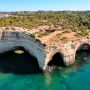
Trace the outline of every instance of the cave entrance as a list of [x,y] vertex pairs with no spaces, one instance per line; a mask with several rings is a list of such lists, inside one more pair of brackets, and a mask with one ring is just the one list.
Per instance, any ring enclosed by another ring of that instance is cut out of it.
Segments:
[[51,59],[50,62],[49,61],[48,66],[54,66],[52,65],[57,66],[65,66],[62,54],[58,52],[52,57],[52,61]]
[[88,60],[88,58],[90,55],[90,45],[86,43],[81,45],[80,45],[76,52],[75,59],[76,60],[84,61]]
[[1,54],[0,55],[0,72],[8,73],[21,74],[30,74],[41,73],[42,71],[40,67],[39,68],[38,60],[27,51],[24,47],[18,46],[19,47],[15,47],[9,51],[5,52]]

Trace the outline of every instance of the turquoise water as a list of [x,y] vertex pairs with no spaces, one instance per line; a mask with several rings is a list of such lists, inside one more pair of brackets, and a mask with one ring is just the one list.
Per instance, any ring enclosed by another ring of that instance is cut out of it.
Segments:
[[[69,67],[60,68],[62,67],[60,67],[55,69],[55,70],[51,72],[47,72],[36,74],[15,74],[11,72],[2,72],[2,69],[0,72],[0,90],[90,90],[90,57],[88,54],[87,59],[87,60],[83,61],[85,60],[78,62],[80,59],[81,61],[81,57],[80,55],[75,59],[77,59],[77,62],[73,65]],[[3,59],[8,59],[6,58],[5,58]],[[7,64],[5,63],[4,63],[5,65]]]

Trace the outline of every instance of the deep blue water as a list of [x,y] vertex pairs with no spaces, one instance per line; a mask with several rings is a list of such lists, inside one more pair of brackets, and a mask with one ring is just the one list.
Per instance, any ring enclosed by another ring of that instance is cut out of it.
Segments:
[[[88,54],[87,59],[88,60],[83,60],[82,62],[81,57],[83,56],[79,55],[76,58],[77,60],[75,64],[69,67],[62,67],[64,68],[60,67],[56,68],[55,70],[51,72],[47,72],[47,71],[43,73],[35,74],[15,74],[11,72],[2,72],[2,68],[0,68],[0,90],[90,90],[90,57]],[[4,68],[7,63],[4,63],[0,64],[0,65],[4,65]],[[3,58],[7,60],[9,59],[5,58]],[[24,58],[19,58],[22,59]]]

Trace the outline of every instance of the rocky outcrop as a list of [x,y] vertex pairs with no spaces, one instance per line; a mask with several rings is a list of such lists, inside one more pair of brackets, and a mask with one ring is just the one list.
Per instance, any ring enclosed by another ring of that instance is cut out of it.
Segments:
[[90,39],[86,38],[82,38],[79,40],[74,41],[70,41],[63,43],[57,44],[45,45],[41,42],[43,41],[41,41],[30,33],[31,32],[27,30],[27,29],[15,27],[1,27],[0,30],[0,53],[11,50],[13,48],[17,46],[21,46],[25,48],[30,54],[37,58],[39,65],[42,69],[46,69],[47,65],[52,59],[52,58],[56,53],[60,53],[63,58],[65,65],[67,65],[67,66],[75,62],[75,55],[78,48],[83,44],[86,44],[84,43],[90,44]]
[[52,45],[46,47],[47,49],[47,54],[48,52],[47,56],[47,60],[45,62],[45,67],[47,66],[48,62],[51,62],[49,61],[53,59],[52,58],[55,54],[59,52],[63,58],[64,62],[65,65],[68,66],[74,63],[75,61],[75,59],[76,53],[80,46],[85,45],[83,44],[87,44],[90,45],[90,39],[86,38],[81,38],[81,39],[74,41],[69,41],[65,43],[56,44],[52,44]]
[[0,53],[2,53],[6,51],[8,51],[13,48],[17,46],[21,46],[25,48],[30,54],[37,58],[38,62],[40,67],[43,68],[44,66],[44,61],[46,57],[45,46],[39,41],[41,40],[39,40],[35,37],[31,35],[33,34],[27,33],[29,32],[25,29],[16,27],[14,28],[6,27],[8,28],[3,27],[1,28],[0,29]]

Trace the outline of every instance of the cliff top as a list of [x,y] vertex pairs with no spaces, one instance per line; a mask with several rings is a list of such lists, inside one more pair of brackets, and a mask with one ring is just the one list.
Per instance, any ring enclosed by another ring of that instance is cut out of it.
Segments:
[[32,30],[29,29],[17,27],[2,27],[1,26],[0,31],[9,32],[25,32],[25,33],[30,35],[34,37],[35,39],[40,40],[41,43],[44,44],[49,45],[54,44],[58,44],[63,43],[69,41],[73,41],[81,39],[82,37],[86,38],[90,38],[90,34],[89,30],[86,30],[85,32],[82,30],[76,32],[68,30],[57,29],[53,28],[51,30],[49,26],[41,26],[35,29],[30,29]]

